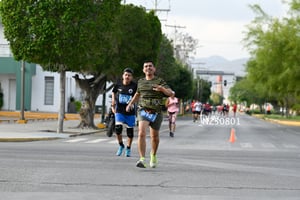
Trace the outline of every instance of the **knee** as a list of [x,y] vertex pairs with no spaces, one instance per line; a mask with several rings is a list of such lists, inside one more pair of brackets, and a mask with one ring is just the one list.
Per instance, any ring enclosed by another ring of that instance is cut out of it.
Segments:
[[152,140],[156,141],[159,140],[159,136],[157,135],[153,135],[151,136]]
[[127,128],[127,134],[128,138],[133,138],[134,136],[134,129],[132,128]]
[[159,131],[157,130],[152,129],[151,131],[150,129],[150,137],[154,139],[160,138],[159,137]]
[[122,132],[123,126],[121,124],[117,124],[115,127],[116,133],[118,135],[120,135]]
[[139,134],[139,138],[146,138],[146,132],[142,131],[139,131],[138,136]]

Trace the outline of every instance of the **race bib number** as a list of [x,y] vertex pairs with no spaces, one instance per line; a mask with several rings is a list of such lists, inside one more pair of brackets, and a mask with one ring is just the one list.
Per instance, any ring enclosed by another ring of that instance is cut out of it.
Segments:
[[157,116],[157,113],[149,113],[144,110],[141,110],[140,113],[141,116],[145,118],[151,122],[154,122]]
[[131,100],[132,96],[125,94],[119,94],[119,103],[122,104],[129,104],[127,103]]

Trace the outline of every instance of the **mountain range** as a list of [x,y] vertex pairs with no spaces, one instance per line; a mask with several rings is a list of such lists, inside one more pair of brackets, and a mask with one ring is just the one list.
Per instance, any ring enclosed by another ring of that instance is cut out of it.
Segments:
[[248,60],[248,58],[244,58],[232,60],[228,60],[225,58],[221,56],[211,56],[209,57],[201,58],[197,58],[193,60],[193,68],[206,70],[215,71],[222,71],[226,72],[235,73],[236,76],[245,76],[246,74],[246,64]]

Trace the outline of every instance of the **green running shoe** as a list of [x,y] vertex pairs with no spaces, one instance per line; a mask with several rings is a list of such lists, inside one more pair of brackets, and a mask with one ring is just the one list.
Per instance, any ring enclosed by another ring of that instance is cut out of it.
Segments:
[[152,168],[156,168],[157,167],[157,163],[158,163],[156,155],[150,154],[150,167]]

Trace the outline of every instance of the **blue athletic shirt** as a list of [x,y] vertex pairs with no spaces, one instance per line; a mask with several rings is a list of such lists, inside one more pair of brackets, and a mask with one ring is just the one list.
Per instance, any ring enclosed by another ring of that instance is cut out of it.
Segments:
[[130,84],[124,86],[122,82],[118,82],[114,87],[112,91],[115,95],[116,108],[116,112],[119,113],[126,115],[135,115],[135,109],[133,109],[129,112],[126,112],[126,107],[131,99],[132,99],[137,90],[137,85],[135,82],[131,81]]

